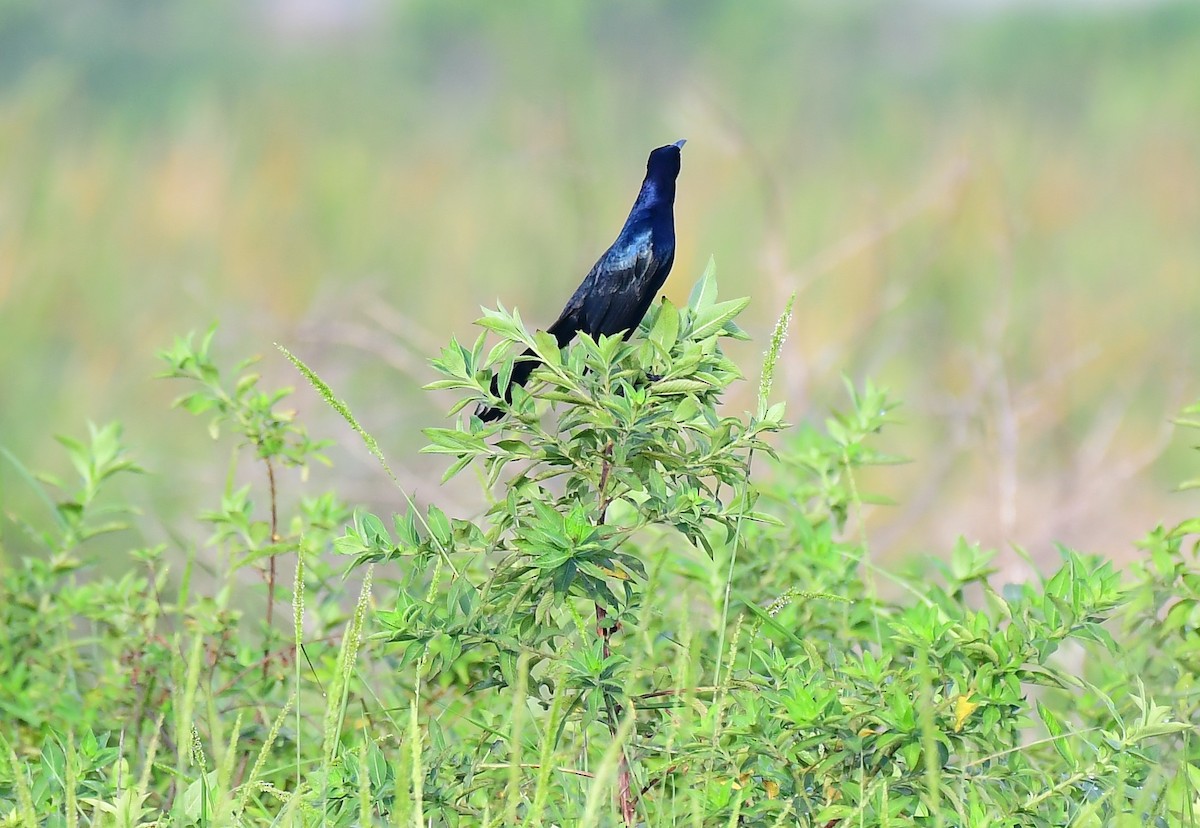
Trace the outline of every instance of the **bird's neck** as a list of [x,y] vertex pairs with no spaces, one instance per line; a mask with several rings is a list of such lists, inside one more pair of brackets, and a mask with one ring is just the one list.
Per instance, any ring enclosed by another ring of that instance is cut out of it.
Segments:
[[662,180],[648,175],[643,182],[630,216],[638,215],[646,211],[664,206],[668,209],[672,207],[675,196],[675,179]]

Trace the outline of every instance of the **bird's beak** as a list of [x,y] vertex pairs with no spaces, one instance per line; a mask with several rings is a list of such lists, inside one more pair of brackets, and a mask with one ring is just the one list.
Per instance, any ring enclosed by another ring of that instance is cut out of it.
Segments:
[[672,145],[678,148],[682,149],[686,142],[686,139],[681,139],[676,142]]

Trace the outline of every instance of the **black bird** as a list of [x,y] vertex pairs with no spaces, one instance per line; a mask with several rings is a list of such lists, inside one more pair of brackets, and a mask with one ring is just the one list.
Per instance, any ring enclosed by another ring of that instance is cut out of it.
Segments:
[[[684,140],[652,150],[648,158],[646,176],[628,217],[616,240],[593,266],[566,305],[558,319],[547,330],[555,337],[560,348],[565,347],[579,331],[594,337],[623,333],[627,337],[635,330],[672,268],[675,245],[673,206]],[[504,389],[504,399],[511,401],[511,385],[525,385],[537,362],[532,350],[527,350],[513,367],[509,388]],[[484,422],[498,419],[505,414],[500,408],[480,405],[475,412]],[[492,394],[499,396],[498,379],[493,377]]]

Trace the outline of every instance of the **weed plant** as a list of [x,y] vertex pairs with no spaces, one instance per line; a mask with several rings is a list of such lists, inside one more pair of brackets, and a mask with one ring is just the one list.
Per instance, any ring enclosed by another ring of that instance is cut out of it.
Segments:
[[[116,424],[92,429],[87,440],[61,439],[79,479],[74,485],[30,471],[11,451],[3,454],[13,478],[41,493],[47,515],[6,515],[0,545],[20,531],[43,552],[0,562],[0,826],[446,825],[851,826],[1187,826],[1199,824],[1200,574],[1194,546],[1200,519],[1151,530],[1129,571],[1064,547],[1059,570],[1019,585],[1000,581],[991,553],[963,541],[906,577],[876,565],[857,517],[872,496],[857,486],[862,468],[898,462],[874,446],[898,405],[884,388],[847,383],[848,405],[821,424],[788,425],[770,390],[791,310],[783,312],[766,350],[754,412],[722,411],[721,394],[743,376],[722,350],[748,300],[719,301],[711,266],[684,307],[658,303],[631,339],[582,337],[565,351],[502,308],[486,312],[474,344],[451,342],[435,360],[432,388],[457,392],[450,427],[426,429],[427,451],[447,457],[447,475],[476,474],[484,504],[476,515],[450,515],[434,502],[382,517],[348,507],[333,492],[285,499],[323,449],[283,407],[289,390],[264,390],[248,362],[228,374],[210,358],[212,336],[182,339],[162,354],[168,377],[187,386],[177,405],[207,419],[214,438],[237,441],[233,462],[259,465],[263,486],[225,487],[199,515],[212,531],[202,544],[130,549],[123,573],[99,575],[87,541],[141,519],[111,493],[113,480],[139,473]],[[491,372],[507,382],[512,356],[531,347],[541,360],[529,389],[513,388],[511,404],[490,395]],[[321,378],[283,351],[382,461],[378,446]],[[486,426],[469,413],[478,402],[507,406],[507,418]],[[244,601],[246,574],[259,571],[265,595]],[[209,569],[218,587],[202,592],[195,575]]]

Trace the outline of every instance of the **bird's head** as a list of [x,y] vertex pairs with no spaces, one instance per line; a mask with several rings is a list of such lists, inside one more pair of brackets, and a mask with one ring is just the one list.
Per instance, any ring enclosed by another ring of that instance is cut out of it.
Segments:
[[681,150],[687,139],[682,139],[674,143],[654,149],[650,154],[647,164],[647,177],[674,179],[679,173],[681,166]]

